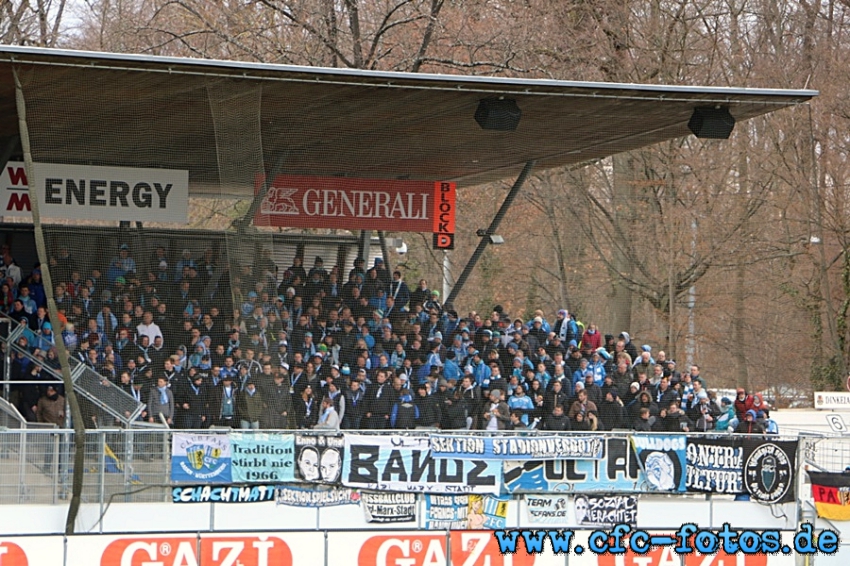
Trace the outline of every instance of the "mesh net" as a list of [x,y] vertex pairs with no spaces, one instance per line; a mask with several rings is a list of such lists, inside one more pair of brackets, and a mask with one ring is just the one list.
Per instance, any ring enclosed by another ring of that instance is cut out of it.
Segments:
[[[35,257],[23,225],[8,224],[7,245],[20,264],[15,292],[25,297],[29,329],[41,340],[63,339],[71,349],[91,428],[141,422],[184,428],[227,426],[301,427],[316,423],[320,398],[349,399],[343,428],[390,426],[391,402],[379,410],[385,422],[368,419],[350,404],[360,368],[368,396],[385,368],[397,393],[416,395],[420,382],[447,397],[466,372],[488,389],[494,361],[503,377],[493,382],[513,396],[516,385],[548,382],[563,367],[571,390],[575,372],[585,382],[581,358],[589,358],[595,383],[612,374],[618,393],[626,396],[639,371],[681,378],[691,362],[704,366],[719,397],[739,384],[767,396],[793,398],[808,386],[796,352],[785,346],[800,341],[800,329],[779,322],[777,313],[787,308],[804,318],[815,313],[798,291],[819,278],[796,263],[802,237],[812,236],[814,215],[800,193],[813,182],[805,135],[790,142],[783,132],[812,130],[805,108],[740,123],[728,142],[682,137],[696,101],[674,101],[653,111],[636,93],[578,98],[574,110],[542,92],[521,98],[522,120],[514,132],[481,129],[472,117],[510,119],[510,108],[479,106],[486,93],[447,94],[450,89],[377,86],[321,77],[247,78],[196,72],[144,72],[126,67],[86,69],[21,64],[36,178],[52,187],[44,211],[49,258]],[[445,253],[433,246],[429,200],[440,196],[435,181],[459,179],[454,250]],[[441,282],[457,280],[479,240],[501,235],[506,245],[484,251],[450,306]],[[36,264],[51,270],[63,319],[46,326],[37,308],[44,296]],[[539,161],[496,231],[487,229],[530,155]],[[221,394],[224,377],[233,377],[241,400],[252,382],[265,400],[258,410],[243,401],[233,410]],[[545,418],[551,408],[534,390],[528,415]],[[446,412],[414,425],[457,428]],[[78,209],[74,219],[51,216],[50,203]],[[367,195],[369,184],[392,187],[384,201]],[[749,102],[742,111],[758,114],[775,109],[765,102]],[[474,402],[467,410],[474,427],[487,425]],[[759,285],[780,273],[791,274],[785,284]],[[626,370],[617,372],[621,349],[629,354]],[[770,360],[753,354],[754,349],[774,351]],[[562,309],[573,312],[574,322],[563,321]],[[405,286],[392,281],[397,266]],[[612,356],[591,356],[601,346]],[[381,209],[399,221],[379,219]]]

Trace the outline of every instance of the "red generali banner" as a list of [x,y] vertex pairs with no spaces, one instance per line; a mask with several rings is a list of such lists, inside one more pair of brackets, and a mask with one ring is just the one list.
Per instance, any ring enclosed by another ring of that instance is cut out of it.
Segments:
[[[453,235],[455,224],[455,184],[442,182],[356,179],[346,178],[280,175],[275,178],[257,210],[254,222],[258,226],[314,228],[338,228],[356,230],[372,230],[445,233]],[[254,190],[259,193],[265,180],[265,176],[258,176]]]

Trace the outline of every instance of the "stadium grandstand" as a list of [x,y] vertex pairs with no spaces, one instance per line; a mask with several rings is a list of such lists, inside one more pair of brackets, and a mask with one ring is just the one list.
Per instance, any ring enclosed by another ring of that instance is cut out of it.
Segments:
[[[79,520],[90,532],[263,530],[260,514],[199,512],[205,527],[176,504],[199,500],[228,452],[228,485],[243,486],[228,502],[276,505],[294,512],[263,528],[287,528],[282,546],[307,549],[301,558],[257,563],[351,563],[348,552],[352,523],[439,531],[422,519],[430,494],[469,493],[462,505],[465,530],[524,525],[528,501],[511,495],[563,490],[547,475],[563,453],[501,461],[487,440],[492,461],[474,460],[441,435],[465,439],[472,446],[499,435],[584,440],[562,445],[581,465],[558,472],[579,474],[594,498],[617,493],[616,511],[649,528],[670,528],[669,506],[710,512],[698,517],[735,517],[746,504],[754,527],[793,530],[804,513],[793,489],[764,488],[688,484],[692,464],[685,460],[685,442],[731,449],[761,470],[799,477],[797,441],[781,438],[767,398],[745,389],[720,394],[695,363],[682,368],[661,349],[620,328],[603,328],[573,312],[525,306],[532,316],[518,316],[497,303],[483,313],[464,306],[476,290],[465,283],[531,171],[571,166],[691,134],[711,139],[728,137],[736,123],[810,100],[815,91],[626,85],[351,71],[0,46],[0,136],[5,206],[0,258],[0,342],[4,346],[1,423],[21,436],[0,436],[0,502],[20,504],[63,503],[71,493],[69,474],[79,473],[66,398],[71,379],[87,434],[83,499],[97,507]],[[426,232],[437,250],[451,249],[456,238],[457,189],[506,179],[514,183],[453,286],[446,290],[392,266],[388,233]],[[430,479],[408,489],[407,476],[384,460],[383,482],[364,479],[371,460],[353,473],[352,448],[412,450],[433,433],[432,455],[442,446],[458,465],[460,480],[430,460]],[[144,527],[117,517],[113,502],[174,504]],[[235,469],[252,468],[238,450],[252,455],[289,452],[286,474],[258,464],[238,479]],[[357,487],[357,523],[330,502],[303,504],[303,498],[333,497]],[[206,552],[202,537],[155,539],[149,559],[187,542]],[[94,560],[109,565],[131,563],[133,554],[103,544]],[[90,552],[69,538],[33,551],[61,546],[66,557]],[[445,523],[442,552],[467,552]],[[375,564],[388,554],[363,545],[357,564]],[[824,450],[819,469],[833,472],[846,458]],[[570,519],[582,523],[580,497],[571,500]],[[287,535],[309,528],[309,545]],[[700,502],[668,495],[699,491]],[[661,438],[670,449],[654,450],[649,438]],[[26,525],[29,534],[57,533]]]
[[[7,318],[10,356],[5,365],[5,396],[28,422],[47,419],[38,403],[64,392],[62,384],[46,385],[60,373],[55,343],[62,341],[82,376],[86,426],[126,426],[136,421],[193,429],[215,425],[256,428],[311,428],[323,418],[320,403],[330,397],[343,429],[431,426],[449,429],[517,426],[506,412],[493,421],[492,397],[519,414],[521,426],[609,429],[642,426],[638,406],[649,408],[653,428],[716,429],[721,412],[739,421],[751,407],[711,398],[697,366],[679,369],[664,353],[631,341],[628,329],[600,329],[565,311],[538,314],[531,320],[514,319],[497,304],[490,313],[471,313],[456,306],[458,293],[529,171],[578,163],[690,133],[707,138],[726,138],[738,121],[808,100],[813,92],[598,84],[344,71],[3,47],[4,158],[5,215],[28,217],[30,197],[40,201],[46,257],[39,257],[34,239],[12,225],[5,233],[0,304]],[[449,295],[388,267],[386,231],[433,231],[436,249],[453,246],[456,188],[508,177],[517,181]],[[174,227],[189,221],[189,197],[214,202],[192,216],[193,231]],[[221,383],[233,376],[234,406],[221,406]],[[286,234],[292,228],[330,228],[337,234]],[[33,187],[27,188],[24,154],[32,154]],[[49,317],[48,296],[53,294],[59,320]],[[377,254],[371,247],[373,229],[379,235]],[[163,376],[173,401],[157,385]],[[674,398],[682,410],[668,416]],[[246,404],[247,384],[257,385]],[[51,289],[43,284],[49,268]]]

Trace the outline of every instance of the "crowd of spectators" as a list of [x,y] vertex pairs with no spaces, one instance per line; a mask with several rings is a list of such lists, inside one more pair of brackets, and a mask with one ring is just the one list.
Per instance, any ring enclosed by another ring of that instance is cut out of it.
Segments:
[[5,245],[0,251],[0,310],[29,329],[20,342],[33,356],[11,355],[10,379],[35,383],[12,385],[12,400],[27,419],[59,423],[64,417],[61,384],[50,384],[43,367],[59,367],[54,343],[61,338],[73,358],[103,376],[104,384],[120,388],[148,407],[138,418],[183,429],[202,429],[212,425],[254,429],[410,429],[418,427],[449,429],[581,431],[593,430],[777,432],[763,398],[740,389],[736,398],[718,398],[696,364],[679,371],[676,362],[647,344],[638,346],[626,331],[608,335],[564,309],[550,318],[540,309],[527,320],[511,316],[498,304],[488,313],[470,312],[462,316],[422,279],[410,288],[399,270],[391,273],[379,257],[370,268],[358,257],[344,278],[340,265],[327,269],[319,256],[308,270],[300,253],[286,270],[280,270],[266,250],[252,264],[221,276],[219,259],[211,248],[197,255],[186,248],[174,262],[162,247],[138,264],[127,244],[121,244],[107,265],[83,273],[65,247],[49,260],[60,321],[50,321],[39,265],[24,275]]

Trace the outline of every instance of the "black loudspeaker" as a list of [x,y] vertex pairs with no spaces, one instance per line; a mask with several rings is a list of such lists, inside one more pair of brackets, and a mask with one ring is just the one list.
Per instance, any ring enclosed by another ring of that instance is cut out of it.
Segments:
[[727,108],[703,107],[696,107],[688,123],[689,130],[698,138],[715,139],[728,139],[735,125],[735,120]]
[[481,99],[474,116],[476,121],[482,129],[488,130],[505,131],[515,131],[518,126],[522,113],[515,100],[511,99],[495,98]]

